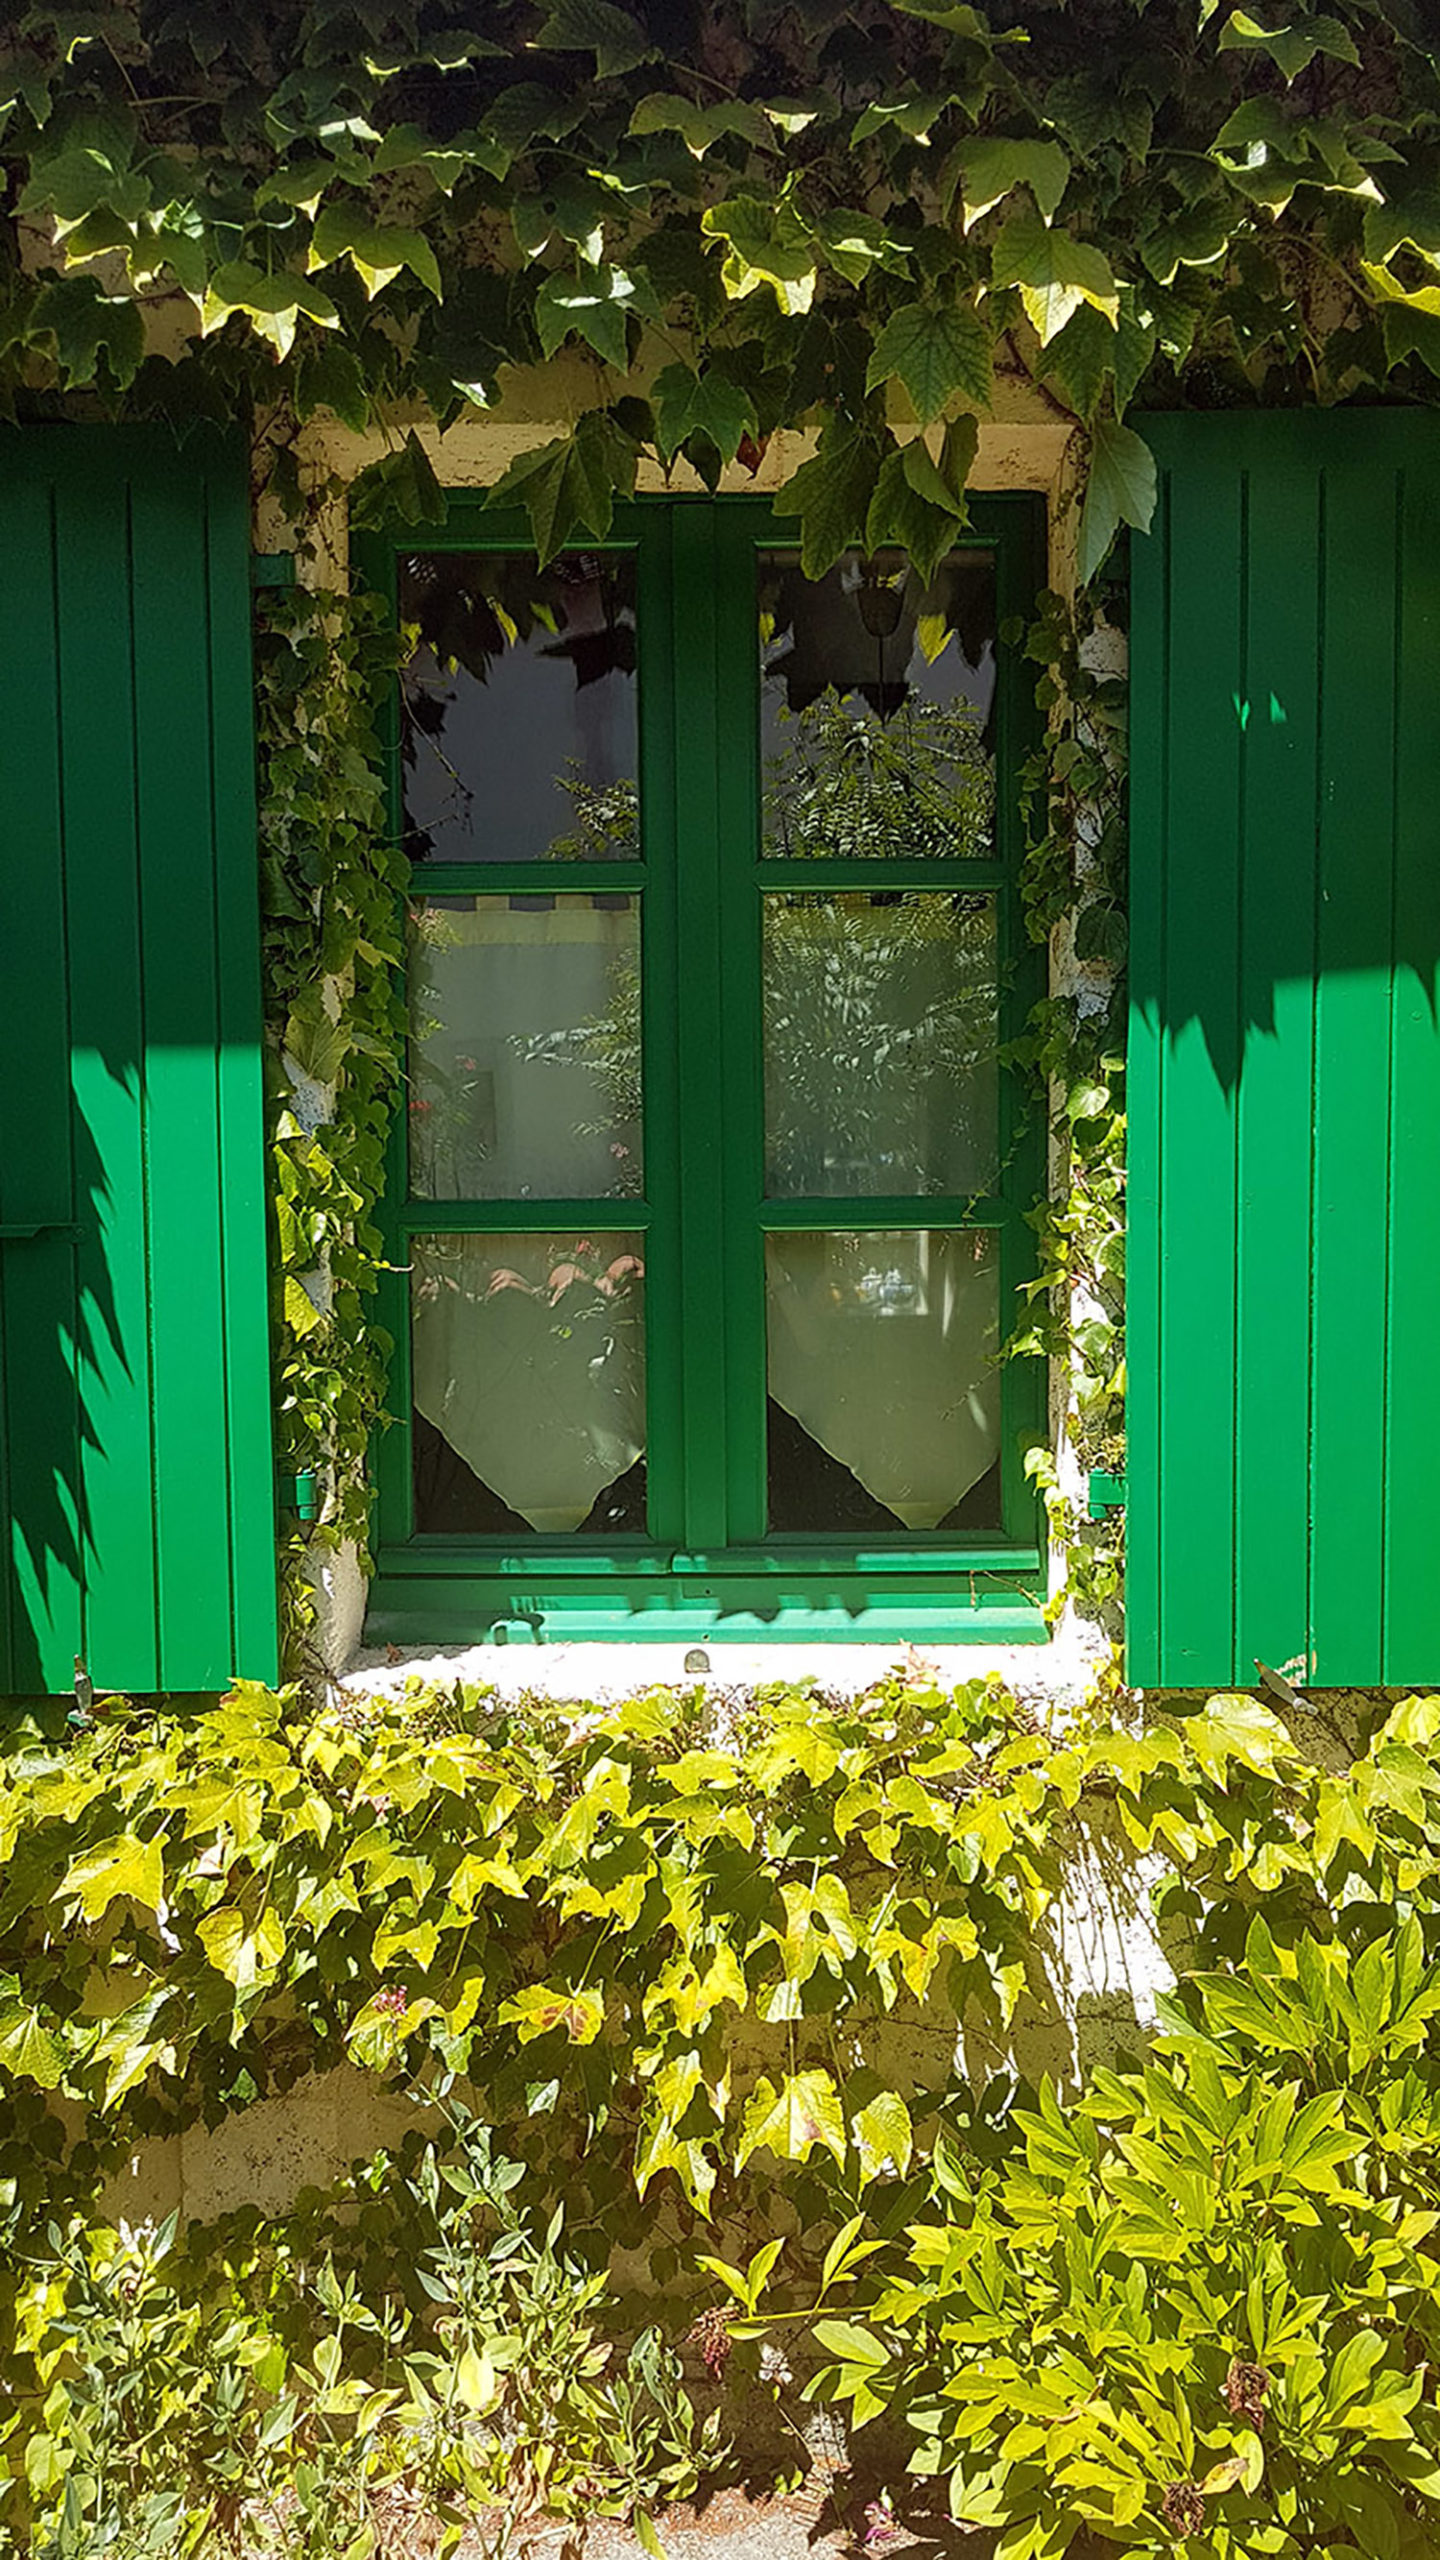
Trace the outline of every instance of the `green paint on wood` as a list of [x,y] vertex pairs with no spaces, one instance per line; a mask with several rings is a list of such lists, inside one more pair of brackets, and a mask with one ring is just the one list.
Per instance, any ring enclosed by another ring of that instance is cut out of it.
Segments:
[[1440,1254],[1440,1038],[1435,1001],[1440,942],[1440,529],[1440,421],[1419,413],[1333,412],[1152,420],[1162,477],[1154,533],[1134,546],[1130,1296],[1128,1671],[1138,1685],[1249,1684],[1256,1660],[1302,1660],[1317,1685],[1403,1684],[1432,1677],[1437,1650],[1428,1471],[1440,1411],[1433,1280]]
[[80,1655],[97,1687],[199,1690],[276,1673],[274,1518],[266,1322],[257,901],[245,470],[241,448],[136,429],[10,433],[0,468],[0,551],[8,573],[3,678],[14,717],[6,760],[6,911],[21,922],[5,1024],[7,1112],[0,1166],[0,1225],[45,1222],[48,1231],[0,1247],[0,1438],[6,1544],[0,1555],[0,1686],[10,1693],[68,1690]]

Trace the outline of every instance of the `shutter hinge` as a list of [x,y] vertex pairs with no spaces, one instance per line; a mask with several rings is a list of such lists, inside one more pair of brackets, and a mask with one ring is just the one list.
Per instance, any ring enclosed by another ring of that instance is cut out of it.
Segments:
[[273,552],[264,554],[252,554],[250,572],[252,589],[293,588],[296,583],[296,568],[295,555],[290,552]]
[[1088,1478],[1088,1518],[1099,1521],[1112,1512],[1125,1508],[1127,1496],[1125,1475],[1093,1470]]
[[280,1476],[278,1486],[280,1507],[303,1523],[312,1523],[318,1518],[320,1507],[317,1473],[313,1470],[306,1470],[293,1474]]

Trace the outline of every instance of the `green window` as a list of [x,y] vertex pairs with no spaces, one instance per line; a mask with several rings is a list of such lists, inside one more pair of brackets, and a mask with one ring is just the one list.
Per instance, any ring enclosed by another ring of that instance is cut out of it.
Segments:
[[787,522],[745,500],[635,502],[605,545],[568,550],[542,570],[518,526],[456,499],[443,535],[371,546],[410,644],[392,718],[393,809],[412,863],[408,924],[409,1069],[391,1195],[392,1427],[382,1448],[375,1630],[383,1634],[860,1632],[1039,1636],[1039,1531],[1022,1457],[1043,1423],[1037,1371],[998,1357],[1025,1279],[1043,1133],[1001,1060],[1035,996],[1036,965],[1016,918],[1014,777],[1028,689],[999,635],[1038,584],[1034,502],[995,499],[925,589],[898,553],[847,557],[821,582],[804,579]]

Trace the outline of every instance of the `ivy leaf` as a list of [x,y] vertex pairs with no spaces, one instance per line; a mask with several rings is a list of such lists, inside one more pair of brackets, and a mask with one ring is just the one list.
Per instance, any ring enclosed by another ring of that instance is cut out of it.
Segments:
[[964,229],[969,230],[973,224],[1019,186],[1026,186],[1047,223],[1054,217],[1072,172],[1069,157],[1058,142],[978,135],[961,144],[956,155],[960,165]]
[[41,2021],[39,2014],[18,1997],[0,2002],[0,2067],[14,2076],[29,2079],[45,2090],[57,2088],[64,2074],[64,2054]]
[[362,433],[370,422],[370,403],[364,370],[356,354],[347,346],[332,343],[303,353],[297,369],[296,406],[302,419],[326,408],[354,433]]
[[1152,450],[1133,429],[1104,418],[1094,428],[1089,471],[1079,533],[1079,579],[1084,586],[1101,566],[1121,521],[1141,531],[1149,530],[1157,495],[1156,465]]
[[248,316],[259,334],[269,339],[282,359],[290,353],[301,313],[323,328],[339,327],[339,313],[328,293],[308,279],[284,270],[269,275],[248,262],[236,261],[220,266],[210,278],[201,307],[202,334],[208,335],[225,324],[236,310]]
[[832,419],[822,432],[816,456],[801,466],[773,500],[776,513],[798,515],[801,521],[801,555],[804,574],[813,580],[824,575],[850,546],[861,539],[881,462],[873,434],[847,420]]
[[144,355],[144,325],[138,305],[128,296],[107,297],[94,277],[77,275],[57,279],[44,285],[36,297],[30,323],[31,335],[53,335],[59,368],[66,387],[84,387],[95,383],[102,354],[110,377],[123,389],[133,381]]
[[197,1934],[211,1964],[240,1992],[251,1990],[265,1975],[277,1971],[286,1953],[285,1931],[275,1913],[267,1909],[251,1924],[240,1909],[224,1906],[207,1914],[198,1924]]
[[599,1990],[569,1990],[530,1984],[500,2005],[500,2022],[517,2024],[520,2043],[527,2043],[562,2028],[572,2044],[589,2045],[598,2037],[604,2021],[604,1996]]
[[865,522],[865,547],[871,551],[896,543],[910,555],[923,584],[928,585],[940,560],[952,546],[965,513],[963,498],[957,503],[922,441],[892,448],[882,463]]
[[902,2177],[907,2172],[913,2152],[913,2129],[908,2108],[898,2093],[883,2090],[862,2107],[851,2120],[851,2129],[864,2180],[875,2179],[888,2164]]
[[116,1899],[130,1898],[156,1914],[164,1899],[163,1856],[159,1837],[144,1841],[124,1831],[107,1843],[72,1860],[58,1889],[63,1895],[76,1895],[83,1918],[90,1923],[102,1917]]
[[1290,83],[1306,69],[1318,52],[1358,66],[1361,58],[1347,29],[1335,17],[1292,15],[1284,26],[1267,30],[1248,12],[1234,8],[1218,39],[1218,50],[1265,51]]
[[324,1314],[294,1272],[285,1275],[283,1295],[285,1324],[299,1340],[313,1333],[325,1322]]
[[872,391],[890,379],[900,379],[922,428],[936,418],[952,395],[961,394],[970,402],[989,407],[993,382],[992,338],[982,319],[968,304],[943,307],[916,302],[902,305],[881,330],[867,369],[866,388]]
[[487,503],[498,504],[516,498],[526,507],[542,569],[579,532],[603,541],[611,526],[615,496],[633,492],[637,460],[636,446],[605,410],[593,410],[583,414],[571,433],[518,457],[491,490]]
[[1088,303],[1075,312],[1047,350],[1047,363],[1059,380],[1077,414],[1088,422],[1098,409],[1107,378],[1113,381],[1116,414],[1122,415],[1153,357],[1158,337],[1153,322],[1139,320],[1122,299],[1118,325],[1114,328]]
[[313,229],[307,263],[312,273],[347,255],[372,299],[403,270],[411,271],[438,302],[443,299],[443,287],[434,248],[422,232],[408,228],[373,224],[351,206],[330,204],[321,209]]
[[905,244],[891,236],[877,218],[861,211],[822,215],[815,231],[824,248],[829,265],[850,284],[859,286],[876,266],[892,270],[903,268],[910,254]]
[[842,2167],[846,2148],[845,2128],[839,2095],[831,2075],[823,2069],[812,2069],[786,2076],[778,2089],[763,2075],[748,2101],[736,2154],[736,2168],[741,2168],[755,2149],[765,2146],[783,2160],[804,2160],[817,2145],[828,2149]]
[[1018,285],[1026,312],[1043,346],[1048,345],[1083,302],[1095,306],[1114,326],[1118,321],[1118,289],[1108,262],[1099,250],[1048,226],[1034,213],[1023,211],[1010,216],[997,239],[992,256],[991,285],[995,290]]
[[775,136],[762,110],[742,100],[728,100],[701,108],[676,93],[656,93],[640,101],[631,118],[630,131],[636,138],[667,131],[678,131],[692,155],[700,160],[717,140],[736,136],[761,149],[775,149]]
[[557,273],[549,275],[536,298],[534,318],[543,353],[548,359],[571,334],[581,337],[608,364],[622,372],[628,364],[627,320],[636,300],[636,281],[620,268],[599,265],[576,277]]
[[752,400],[744,387],[713,365],[698,374],[679,362],[664,368],[652,384],[658,448],[667,463],[691,434],[707,435],[726,463],[733,461],[744,436],[755,433],[757,423]]
[[792,316],[810,311],[817,282],[815,238],[787,197],[774,201],[740,194],[708,208],[702,216],[702,232],[729,245],[723,268],[724,288],[732,300],[743,299],[766,284],[770,286],[782,311]]
[[898,99],[873,103],[863,110],[851,131],[850,142],[853,149],[873,136],[892,127],[911,139],[927,145],[932,127],[950,108],[953,102],[949,96],[915,93]]
[[535,43],[540,47],[562,52],[588,52],[594,55],[601,78],[615,77],[660,57],[659,52],[629,13],[609,0],[551,0]]

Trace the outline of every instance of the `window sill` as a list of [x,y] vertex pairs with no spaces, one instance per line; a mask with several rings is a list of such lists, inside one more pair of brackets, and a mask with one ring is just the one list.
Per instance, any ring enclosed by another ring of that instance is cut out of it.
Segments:
[[1044,1572],[1037,1551],[1017,1549],[965,1555],[913,1552],[904,1557],[733,1554],[707,1562],[697,1557],[549,1554],[481,1560],[474,1551],[437,1544],[381,1551],[367,1617],[368,1644],[487,1640],[503,1629],[509,1640],[558,1641],[621,1639],[741,1641],[783,1634],[806,1639],[1044,1644]]

